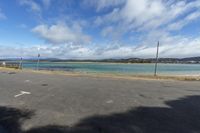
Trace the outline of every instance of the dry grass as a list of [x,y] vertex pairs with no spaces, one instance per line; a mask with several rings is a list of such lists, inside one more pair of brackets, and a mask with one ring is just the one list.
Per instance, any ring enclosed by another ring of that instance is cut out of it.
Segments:
[[50,74],[58,75],[75,76],[79,76],[77,77],[85,76],[97,78],[104,78],[102,77],[109,78],[119,79],[136,80],[140,80],[138,79],[145,80],[172,80],[189,81],[198,81],[200,80],[200,76],[192,75],[191,76],[185,75],[170,75],[172,76],[166,75],[160,75],[156,76],[150,75],[134,75],[116,74],[98,73],[92,73],[76,72],[58,71],[38,70],[40,71],[35,70],[27,69],[20,70],[20,69],[7,68],[1,67],[0,66],[0,71],[6,71],[25,72],[33,73]]

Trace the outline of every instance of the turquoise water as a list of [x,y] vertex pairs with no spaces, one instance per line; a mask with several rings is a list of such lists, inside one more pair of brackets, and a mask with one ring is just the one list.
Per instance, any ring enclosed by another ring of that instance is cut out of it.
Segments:
[[[39,66],[39,69],[44,70],[55,70],[70,71],[77,72],[96,73],[106,73],[125,74],[146,75],[153,74],[154,72],[154,64],[124,64],[118,63],[120,64],[110,63],[65,63],[51,63],[41,62]],[[161,75],[200,75],[200,64],[158,64],[158,68],[157,73]],[[37,64],[34,62],[24,62],[23,65],[24,68],[35,69],[36,69]]]

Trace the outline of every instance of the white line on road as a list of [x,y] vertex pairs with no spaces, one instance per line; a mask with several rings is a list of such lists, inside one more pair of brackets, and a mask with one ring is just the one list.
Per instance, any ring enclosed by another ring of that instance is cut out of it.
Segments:
[[30,95],[32,93],[24,91],[20,91],[20,93],[14,96],[15,98],[23,95]]
[[105,102],[108,104],[110,104],[114,102],[113,100],[109,100]]
[[25,80],[25,82],[30,82],[30,80]]

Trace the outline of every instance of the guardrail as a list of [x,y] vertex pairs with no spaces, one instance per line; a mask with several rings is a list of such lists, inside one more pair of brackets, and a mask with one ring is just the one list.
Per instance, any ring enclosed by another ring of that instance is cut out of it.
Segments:
[[0,65],[0,67],[11,68],[17,69],[21,69],[21,67],[20,63],[12,62],[1,62]]

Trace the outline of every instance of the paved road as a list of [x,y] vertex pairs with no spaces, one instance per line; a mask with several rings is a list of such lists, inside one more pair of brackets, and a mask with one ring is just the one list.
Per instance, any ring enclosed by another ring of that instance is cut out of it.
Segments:
[[151,133],[195,133],[200,132],[200,82],[196,81],[190,81],[144,80],[132,80],[105,78],[81,77],[33,73],[29,72],[16,72],[0,71],[0,131],[3,130],[2,127],[10,127],[6,129],[11,133],[23,132],[30,133],[79,133],[97,133]]

